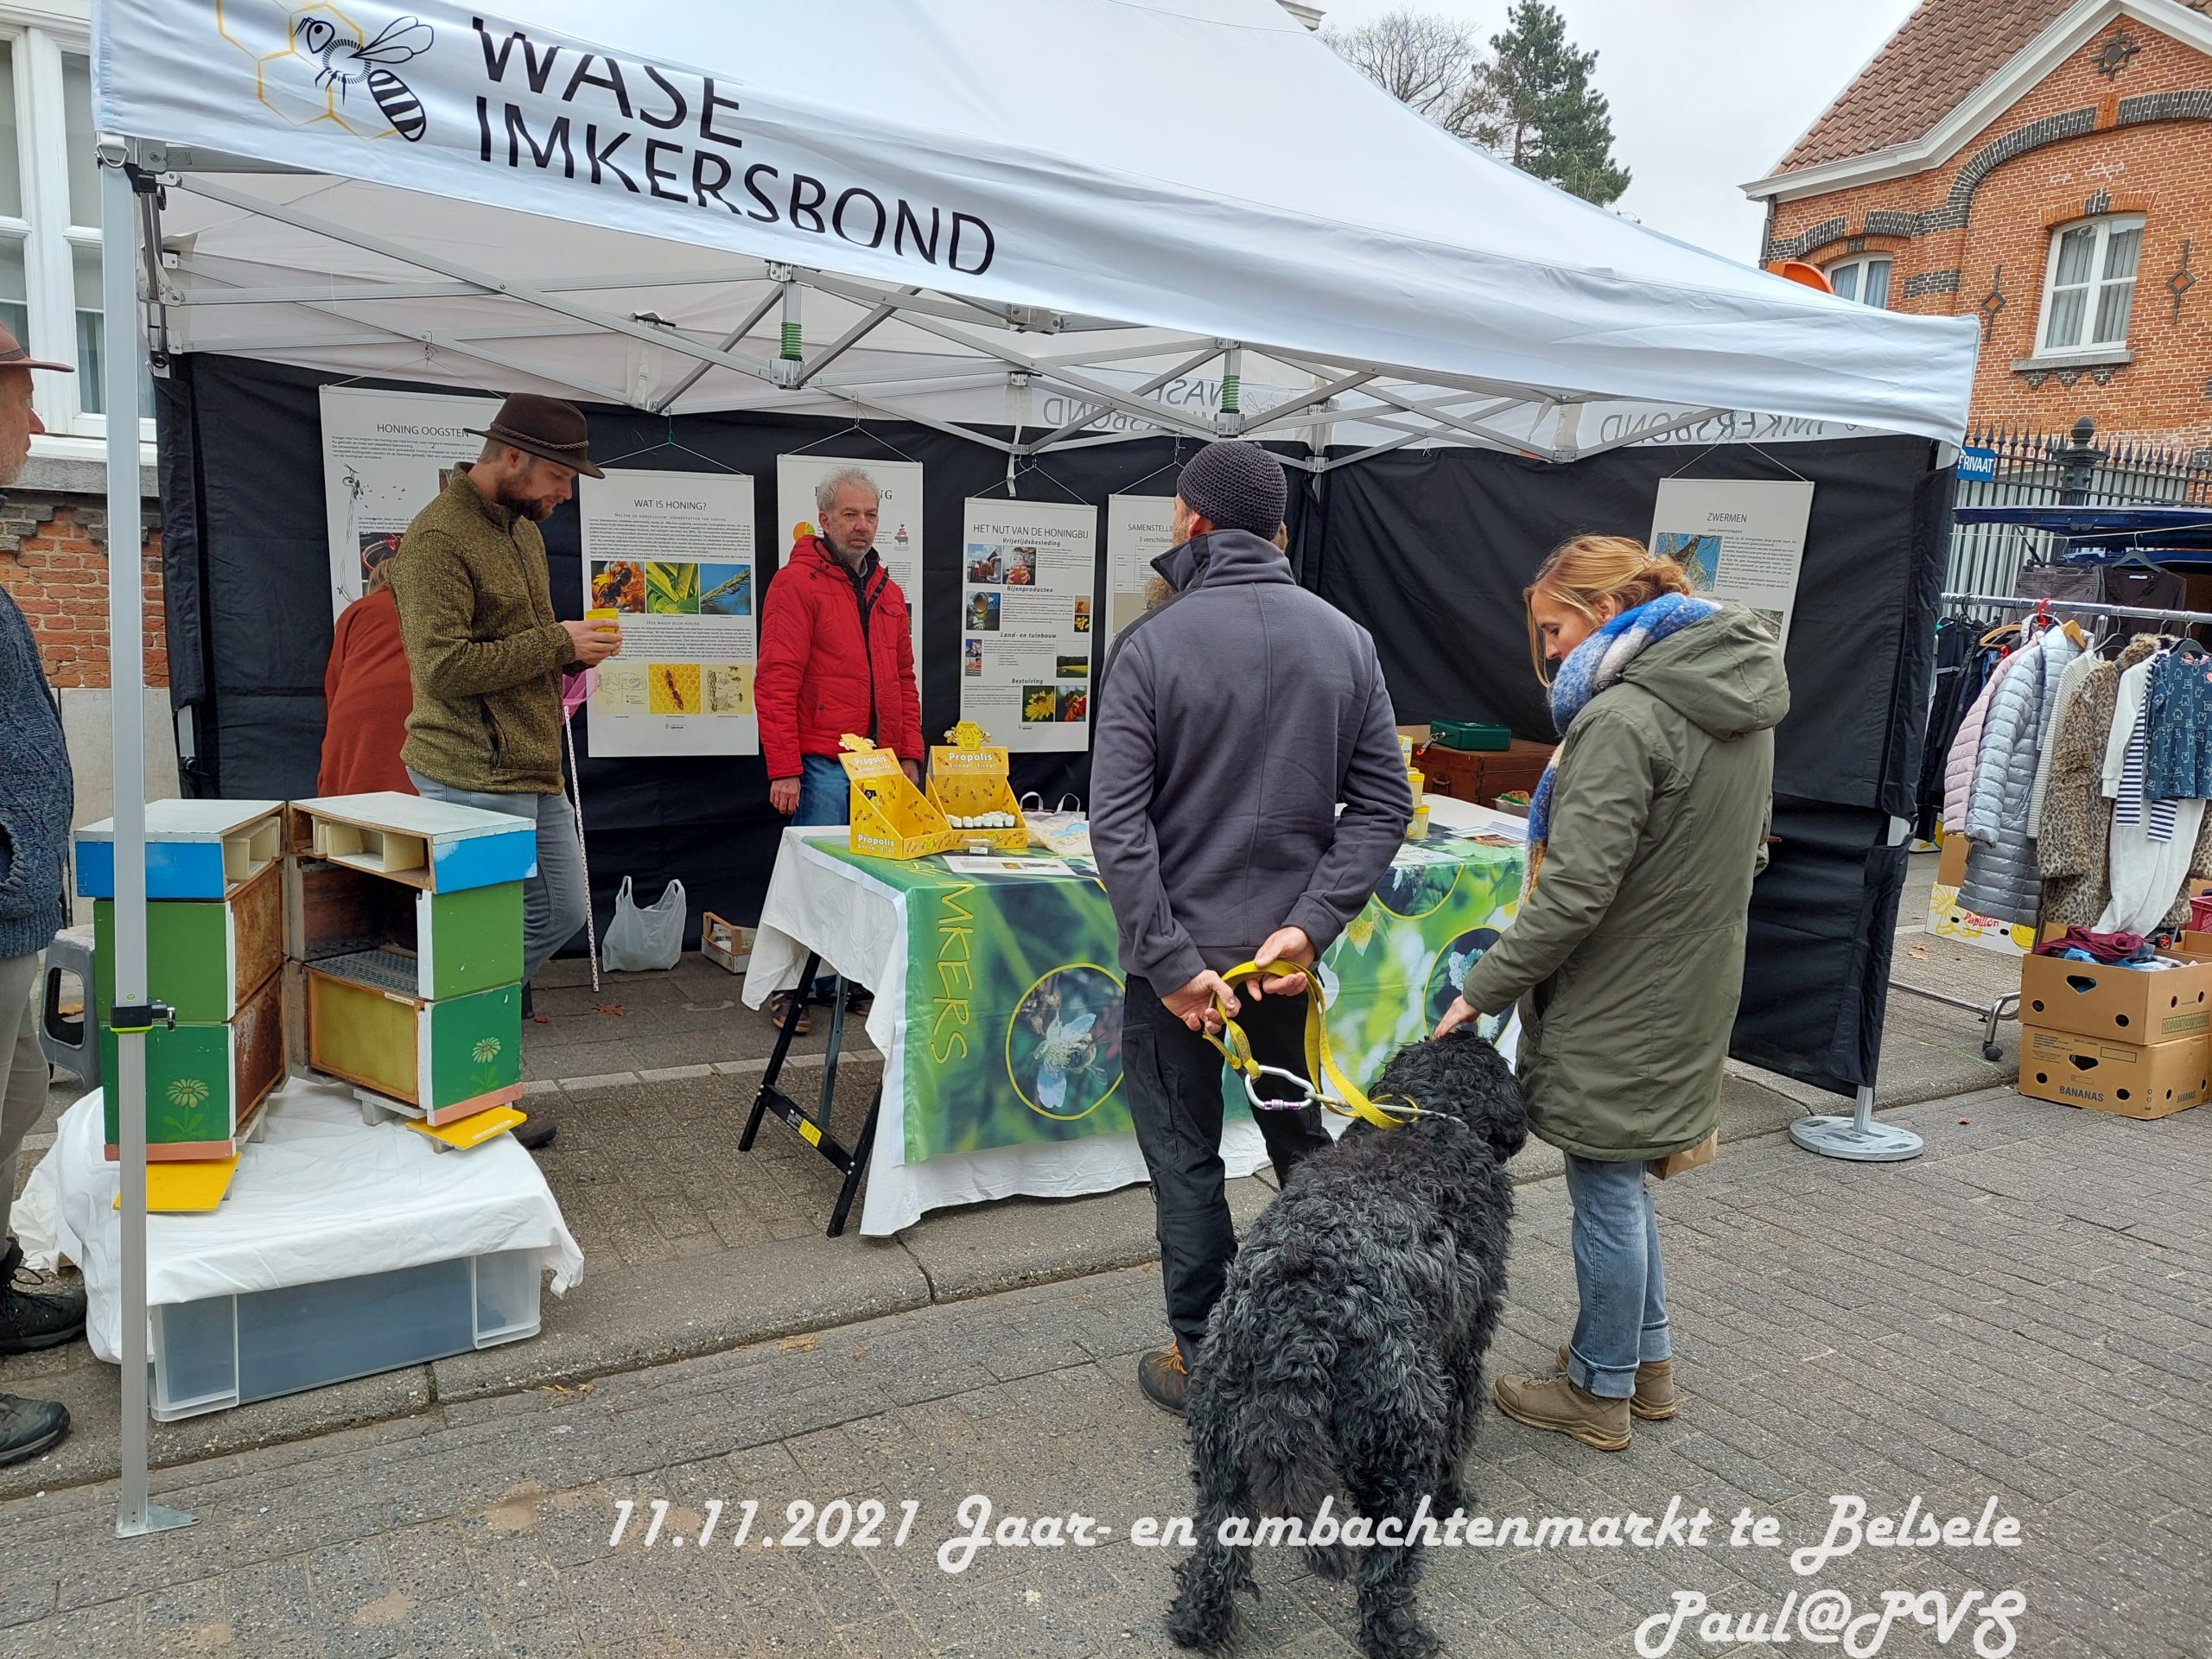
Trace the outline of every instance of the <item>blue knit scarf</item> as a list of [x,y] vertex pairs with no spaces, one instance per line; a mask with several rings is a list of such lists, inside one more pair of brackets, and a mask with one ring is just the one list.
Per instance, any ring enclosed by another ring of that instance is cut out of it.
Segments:
[[[1556,729],[1563,741],[1573,721],[1599,693],[1619,681],[1630,663],[1645,648],[1718,613],[1720,607],[1713,601],[1675,594],[1663,594],[1605,622],[1567,655],[1550,688],[1550,706]],[[1556,752],[1541,777],[1530,804],[1526,888],[1533,890],[1548,840],[1551,803],[1557,762]]]

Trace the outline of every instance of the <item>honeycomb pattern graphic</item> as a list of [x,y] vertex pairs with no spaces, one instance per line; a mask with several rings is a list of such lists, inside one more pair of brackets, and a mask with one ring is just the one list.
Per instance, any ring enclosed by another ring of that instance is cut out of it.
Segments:
[[371,140],[396,137],[397,131],[365,86],[316,85],[322,66],[302,45],[302,25],[318,17],[332,25],[344,41],[359,48],[372,36],[331,0],[288,5],[278,0],[213,0],[215,23],[221,38],[254,61],[257,100],[293,128],[305,128],[327,121],[357,137]]

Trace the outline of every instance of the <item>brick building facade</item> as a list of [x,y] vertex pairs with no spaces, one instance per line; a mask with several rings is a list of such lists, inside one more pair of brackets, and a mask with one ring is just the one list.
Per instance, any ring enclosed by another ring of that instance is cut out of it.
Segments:
[[[105,688],[111,683],[105,513],[103,508],[51,497],[42,499],[16,494],[0,510],[0,581],[23,613],[36,639],[48,677],[58,692]],[[147,537],[142,553],[143,664],[149,687],[167,687],[168,671],[160,540],[157,533]]]
[[2212,0],[1925,0],[1768,177],[1745,188],[1769,207],[1764,261],[1803,260],[1826,270],[1840,294],[1908,312],[1978,316],[1984,334],[1972,405],[1974,421],[2058,432],[2088,414],[2101,435],[2212,447]]

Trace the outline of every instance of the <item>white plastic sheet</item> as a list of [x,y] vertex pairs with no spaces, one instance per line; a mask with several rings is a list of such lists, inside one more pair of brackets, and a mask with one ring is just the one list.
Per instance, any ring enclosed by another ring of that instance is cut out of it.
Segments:
[[[535,1161],[510,1135],[466,1152],[434,1153],[429,1141],[395,1122],[365,1126],[351,1090],[318,1079],[293,1077],[263,1108],[270,1118],[261,1140],[247,1147],[224,1203],[210,1214],[150,1216],[148,1236],[148,1300],[150,1306],[347,1278],[499,1251],[535,1250],[557,1294],[581,1281],[584,1258]],[[120,1214],[114,1207],[120,1167],[104,1160],[101,1099],[97,1090],[77,1102],[60,1120],[55,1142],[30,1179],[41,1195],[24,1213],[56,1223],[53,1237],[24,1237],[27,1258],[49,1261],[56,1249],[82,1268],[89,1298],[87,1338],[97,1357],[115,1363],[120,1351]]]

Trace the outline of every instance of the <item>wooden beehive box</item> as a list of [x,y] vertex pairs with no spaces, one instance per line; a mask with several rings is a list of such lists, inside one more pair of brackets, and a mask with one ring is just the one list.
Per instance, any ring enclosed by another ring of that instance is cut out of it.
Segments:
[[305,970],[309,1064],[317,1071],[344,1078],[438,1125],[520,1098],[520,986],[514,983],[439,1001],[409,995],[397,977],[383,988],[308,964]]
[[391,791],[298,801],[291,804],[287,850],[425,891],[451,893],[524,880],[535,863],[536,835],[533,824],[508,815]]
[[[147,896],[151,900],[221,900],[276,862],[282,850],[283,803],[275,801],[170,799],[146,803],[145,810]],[[77,830],[75,839],[78,891],[82,897],[111,899],[115,896],[114,824],[111,817]]]
[[[281,975],[273,973],[242,1002],[234,1018],[218,1023],[180,1023],[173,1029],[157,1027],[145,1036],[145,1105],[149,1160],[167,1161],[220,1160],[236,1154],[251,1116],[283,1077],[286,1069]],[[99,999],[106,1153],[110,1160],[119,1157],[119,1122],[116,1101],[118,1039],[107,1027],[107,1001]]]
[[442,892],[416,887],[330,861],[296,855],[288,861],[285,953],[297,962],[379,988],[395,985],[422,1000],[439,1000],[520,982],[523,965],[523,884],[518,880]]
[[[269,862],[220,899],[153,899],[146,906],[148,986],[153,996],[174,1007],[179,1022],[208,1026],[230,1021],[281,967],[285,955],[285,906],[282,872]],[[102,1006],[111,1004],[114,994],[114,900],[102,898],[94,903],[96,994]]]

